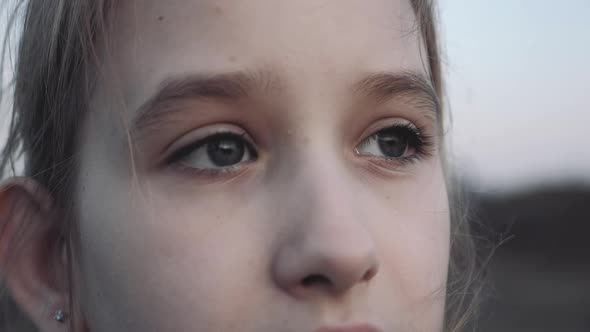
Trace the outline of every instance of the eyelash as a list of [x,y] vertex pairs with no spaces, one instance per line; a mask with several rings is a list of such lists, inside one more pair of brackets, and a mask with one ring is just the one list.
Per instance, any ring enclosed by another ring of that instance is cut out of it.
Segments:
[[252,143],[246,138],[246,133],[237,133],[229,131],[219,131],[199,140],[181,147],[170,155],[166,160],[165,164],[170,165],[179,170],[195,176],[203,176],[214,177],[223,175],[223,174],[235,172],[243,163],[238,164],[215,169],[197,168],[184,165],[181,162],[182,159],[187,157],[192,153],[212,142],[221,139],[237,139],[243,142],[245,148],[253,157],[253,162],[258,158],[258,154]]
[[[175,151],[165,160],[165,164],[175,168],[182,172],[185,172],[198,177],[218,177],[227,174],[239,172],[244,164],[256,161],[259,155],[250,140],[246,138],[247,133],[237,133],[229,131],[220,131],[182,147]],[[370,159],[374,163],[383,167],[397,169],[413,165],[425,158],[433,155],[433,149],[435,144],[433,136],[424,134],[425,130],[410,123],[398,123],[381,129],[373,133],[356,146],[354,150],[356,154]],[[252,156],[252,160],[245,162],[239,162],[233,165],[216,168],[198,168],[185,165],[181,162],[183,158],[186,158],[199,149],[205,147],[210,143],[215,142],[222,139],[229,139],[241,141],[248,153]],[[410,156],[398,157],[379,156],[371,154],[360,154],[358,151],[369,144],[377,141],[379,134],[389,130],[396,130],[405,135],[408,139],[408,148],[415,150]]]
[[380,133],[389,130],[398,130],[409,136],[408,145],[415,151],[412,155],[404,157],[399,157],[377,156],[368,154],[363,156],[372,157],[379,163],[383,163],[390,164],[385,166],[391,167],[392,162],[394,167],[404,167],[413,165],[425,158],[429,157],[433,154],[435,145],[435,140],[433,136],[425,134],[425,128],[417,127],[410,123],[397,123],[381,129],[375,132],[366,138],[355,148],[355,152],[360,155],[363,155],[358,152],[358,148],[367,145],[372,142],[376,142]]

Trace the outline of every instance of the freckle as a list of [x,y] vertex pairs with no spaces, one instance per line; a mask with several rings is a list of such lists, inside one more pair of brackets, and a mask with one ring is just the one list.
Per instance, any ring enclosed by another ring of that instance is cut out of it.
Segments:
[[386,199],[389,200],[390,198],[389,194],[388,196],[387,194]]
[[308,136],[305,136],[302,140],[302,144],[305,146],[307,146],[309,144],[310,140]]
[[158,18],[158,21],[163,21],[164,20],[164,16],[158,16],[157,20]]
[[220,16],[223,15],[223,9],[221,7],[217,6],[215,6],[214,9],[215,13]]
[[232,62],[232,63],[237,61],[237,57],[233,55],[229,57],[229,61]]

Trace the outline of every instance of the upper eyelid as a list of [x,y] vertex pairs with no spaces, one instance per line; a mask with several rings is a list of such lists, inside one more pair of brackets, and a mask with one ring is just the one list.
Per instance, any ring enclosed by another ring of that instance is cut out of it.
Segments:
[[[192,132],[200,130],[207,130],[207,129],[207,127],[196,129],[192,131],[170,144],[165,150],[163,161],[168,161],[169,160],[180,151],[190,147],[194,147],[203,141],[217,135],[229,134],[240,137],[246,141],[246,143],[257,150],[258,149],[258,145],[247,131],[239,126],[231,124],[218,124],[217,126],[231,126],[230,128],[226,127],[219,127],[208,130],[208,132],[197,137],[186,138],[186,136],[190,136]],[[409,120],[402,118],[386,118],[376,121],[364,130],[353,145],[354,148],[372,136],[376,135],[379,131],[396,126],[406,126],[408,125],[414,128],[418,133],[423,134],[422,129]]]
[[[362,137],[360,141],[355,147],[355,151],[357,151],[357,147],[364,144],[369,140],[373,138],[377,135],[382,131],[391,128],[407,128],[408,126],[407,124],[403,124],[395,125],[397,124],[392,124],[392,125],[382,127],[382,128],[378,129],[367,135]],[[410,129],[412,133],[418,136],[419,141],[423,141],[423,139],[425,135],[420,128],[417,127],[412,124],[411,125],[412,129]]]
[[[175,155],[181,151],[190,147],[194,147],[205,140],[217,135],[229,134],[237,136],[242,138],[250,145],[255,148],[256,144],[248,133],[248,132],[243,129],[235,130],[230,130],[227,128],[214,128],[202,135],[198,135],[197,137],[187,137],[196,131],[201,130],[206,130],[207,126],[203,128],[196,129],[171,143],[165,150],[163,160],[167,163]],[[240,127],[234,126],[235,129]]]
[[370,137],[376,134],[380,131],[391,127],[398,126],[403,126],[409,124],[417,129],[418,132],[422,132],[421,127],[418,126],[411,121],[404,118],[394,118],[388,117],[375,121],[361,132],[357,139],[355,146],[359,144]]
[[[207,98],[219,101],[235,100],[249,95],[253,91],[264,91],[268,96],[275,95],[279,92],[284,94],[286,84],[280,73],[268,69],[250,70],[216,74],[195,74],[165,79],[160,85],[156,93],[139,107],[131,122],[131,127],[132,136],[140,136],[151,127],[163,120],[166,116],[184,109],[173,105],[183,101]],[[388,99],[406,99],[418,109],[425,111],[436,120],[440,112],[440,103],[436,92],[429,80],[424,74],[412,71],[405,71],[395,72],[381,71],[370,73],[350,87],[352,91],[381,102]]]
[[255,90],[260,90],[274,95],[283,90],[283,86],[277,74],[269,70],[247,70],[214,74],[200,73],[170,77],[163,80],[159,85],[157,91],[140,106],[131,122],[132,132],[138,135],[143,131],[156,124],[167,114],[174,113],[182,109],[172,106],[176,103],[188,100],[209,99],[220,101],[226,101],[237,100],[245,97]]

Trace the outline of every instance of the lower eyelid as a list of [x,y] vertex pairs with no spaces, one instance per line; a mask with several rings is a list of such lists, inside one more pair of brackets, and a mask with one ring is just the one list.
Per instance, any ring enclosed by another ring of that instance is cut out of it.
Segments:
[[388,179],[406,175],[412,171],[412,168],[399,164],[399,162],[393,162],[382,159],[380,160],[365,160],[362,165],[363,171],[368,172],[381,178]]

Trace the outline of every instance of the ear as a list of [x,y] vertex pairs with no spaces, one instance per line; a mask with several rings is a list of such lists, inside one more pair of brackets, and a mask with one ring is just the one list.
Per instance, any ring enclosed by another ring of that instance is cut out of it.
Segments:
[[61,323],[54,319],[55,312],[60,309],[67,313],[69,296],[67,272],[67,260],[63,243],[59,238],[56,218],[57,214],[49,194],[44,188],[32,179],[22,178],[12,178],[0,185],[0,267],[1,275],[8,290],[21,309],[42,332],[66,331],[68,326],[67,322]]

